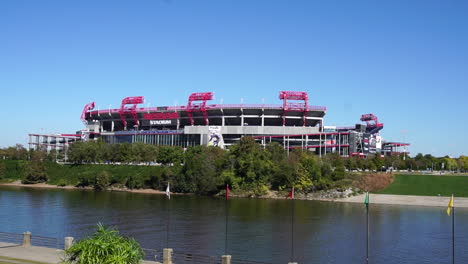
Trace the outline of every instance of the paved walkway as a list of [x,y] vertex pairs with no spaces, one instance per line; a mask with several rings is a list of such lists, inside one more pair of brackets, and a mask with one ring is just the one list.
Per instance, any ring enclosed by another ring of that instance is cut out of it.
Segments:
[[[6,243],[0,242],[0,262],[4,262],[18,264],[30,264],[36,262],[36,263],[53,264],[61,263],[61,260],[63,256],[63,250],[58,249],[54,249],[43,247],[35,247],[37,246],[26,247],[16,244]],[[143,261],[142,264],[160,264],[157,262],[147,261]]]
[[[443,207],[447,207],[450,199],[450,197],[426,196],[402,195],[373,194],[370,194],[370,204],[382,204],[405,205],[426,206]],[[338,202],[364,203],[365,195],[361,193],[361,195],[354,196],[346,198],[335,200]],[[468,198],[454,197],[454,206],[459,207],[468,208]]]

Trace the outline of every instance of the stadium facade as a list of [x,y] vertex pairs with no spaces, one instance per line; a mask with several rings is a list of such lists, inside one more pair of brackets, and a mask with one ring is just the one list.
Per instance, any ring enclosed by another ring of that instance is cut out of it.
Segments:
[[180,146],[184,148],[197,145],[210,145],[227,148],[245,136],[253,137],[262,147],[272,142],[277,142],[287,149],[302,148],[320,155],[331,153],[339,153],[342,157],[357,156],[363,157],[373,153],[388,155],[406,153],[407,143],[383,141],[380,132],[384,126],[373,113],[361,115],[361,123],[351,127],[341,127],[325,126],[324,118],[326,113],[326,107],[309,105],[307,92],[281,91],[278,96],[282,103],[277,105],[263,104],[208,104],[214,97],[213,92],[191,93],[185,106],[140,107],[144,102],[144,96],[127,97],[122,100],[120,108],[114,109],[95,110],[95,102],[87,104],[82,111],[81,118],[86,128],[74,134],[47,135],[29,134],[29,147],[64,150],[75,141],[100,139],[108,143],[140,142],[158,145]]

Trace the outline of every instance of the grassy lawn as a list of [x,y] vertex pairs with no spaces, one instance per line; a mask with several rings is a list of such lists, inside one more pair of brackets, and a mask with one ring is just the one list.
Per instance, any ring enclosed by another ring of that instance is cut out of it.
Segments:
[[384,194],[413,195],[432,196],[436,196],[440,194],[442,196],[449,196],[453,193],[456,197],[468,197],[468,176],[445,176],[423,175],[395,175],[395,179],[391,185],[384,189],[375,193]]

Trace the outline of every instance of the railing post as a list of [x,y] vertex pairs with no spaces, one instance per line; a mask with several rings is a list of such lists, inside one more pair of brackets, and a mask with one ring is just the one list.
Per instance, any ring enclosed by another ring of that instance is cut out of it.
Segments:
[[30,247],[31,245],[31,232],[27,231],[28,232],[23,232],[23,241],[22,246],[25,247]]
[[74,239],[73,237],[65,237],[64,242],[64,249],[66,250],[68,249],[73,245]]
[[231,264],[231,255],[222,255],[222,264]]
[[174,263],[172,261],[172,257],[173,249],[169,248],[164,248],[163,251],[163,264],[170,264]]

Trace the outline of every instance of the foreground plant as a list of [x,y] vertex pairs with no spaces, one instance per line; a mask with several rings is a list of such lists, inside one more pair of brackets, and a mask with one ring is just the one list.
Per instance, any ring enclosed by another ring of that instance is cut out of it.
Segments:
[[132,238],[121,236],[116,229],[106,227],[100,223],[98,223],[96,232],[91,236],[81,240],[65,251],[65,258],[64,263],[71,264],[135,264],[140,262],[144,255],[139,243]]

